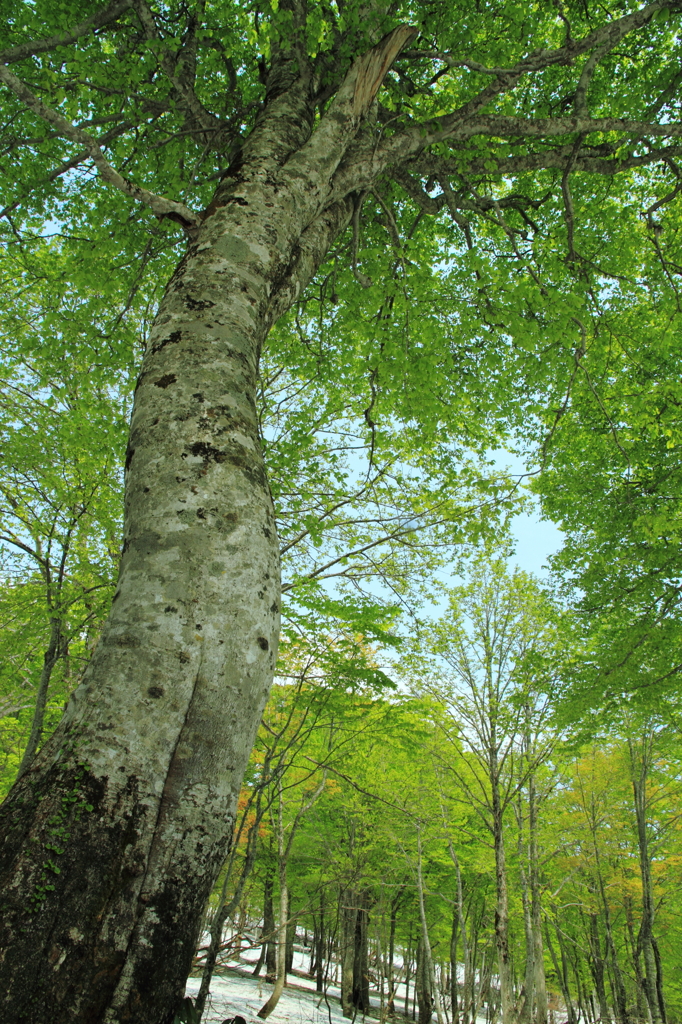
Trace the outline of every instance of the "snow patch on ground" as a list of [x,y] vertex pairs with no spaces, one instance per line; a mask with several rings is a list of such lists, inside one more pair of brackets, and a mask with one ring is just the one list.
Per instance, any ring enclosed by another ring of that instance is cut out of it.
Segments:
[[[244,966],[234,962],[224,974],[214,976],[211,983],[210,994],[202,1024],[221,1024],[224,1020],[239,1014],[245,1018],[248,1024],[256,1024],[258,1011],[270,995],[273,986],[260,977],[256,978],[244,973]],[[288,986],[284,991],[276,1008],[267,1019],[272,1024],[347,1024],[341,1012],[338,989],[330,988],[327,996],[329,1007],[323,996],[314,991],[315,981],[289,976]],[[200,978],[189,978],[185,994],[193,998],[198,994]]]
[[[271,993],[273,986],[261,977],[253,977],[252,972],[259,957],[261,947],[256,946],[243,951],[240,958],[228,961],[225,971],[213,977],[202,1024],[218,1024],[239,1014],[250,1024],[262,1024],[256,1015]],[[296,973],[287,975],[287,985],[276,1008],[268,1018],[268,1024],[348,1024],[341,1011],[339,986],[330,981],[327,987],[327,998],[316,992],[316,980],[306,974],[310,961],[310,952],[300,947],[294,951],[293,968]],[[200,987],[200,978],[189,978],[186,987],[186,995],[195,999]],[[373,1018],[378,1017],[381,1004],[380,996],[374,991],[369,994]],[[403,1010],[405,985],[401,982],[395,990],[396,1010]],[[486,1018],[478,1016],[476,1024],[487,1024]],[[399,1011],[395,1019],[406,1021]],[[356,1024],[360,1024],[366,1018],[358,1016]]]

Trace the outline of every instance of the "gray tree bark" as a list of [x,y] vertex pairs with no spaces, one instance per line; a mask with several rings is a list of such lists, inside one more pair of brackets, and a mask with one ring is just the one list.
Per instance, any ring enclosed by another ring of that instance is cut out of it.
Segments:
[[74,1024],[78,1022],[160,1024],[171,1021],[181,1000],[206,900],[230,845],[240,784],[274,672],[280,615],[279,551],[272,504],[260,446],[255,401],[258,358],[267,331],[310,279],[335,237],[351,220],[353,198],[330,200],[330,181],[396,53],[415,32],[399,29],[354,64],[315,134],[311,84],[291,57],[273,61],[265,109],[244,147],[237,166],[223,179],[164,295],[151,333],[137,386],[127,455],[124,542],[118,586],[99,644],[59,727],[5,801],[0,812],[0,880],[5,891],[0,921],[2,1020],[7,1024]]
[[[204,904],[230,843],[240,782],[274,670],[279,622],[279,562],[274,516],[259,443],[254,397],[258,356],[265,326],[253,308],[266,300],[267,279],[256,276],[262,226],[234,222],[228,206],[211,215],[169,285],[154,326],[138,383],[127,460],[125,537],[118,588],[98,646],[59,727],[3,805],[0,865],[7,886],[2,915],[2,946],[12,951],[4,958],[3,1021],[160,1020],[159,1005],[174,1006],[181,997]],[[261,187],[246,191],[255,206],[264,203]],[[35,943],[44,949],[36,977]]]

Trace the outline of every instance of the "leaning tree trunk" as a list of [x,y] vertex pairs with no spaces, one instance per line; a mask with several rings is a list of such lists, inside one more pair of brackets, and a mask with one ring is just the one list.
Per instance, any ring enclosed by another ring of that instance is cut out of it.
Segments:
[[[274,516],[259,443],[254,395],[268,281],[277,264],[263,249],[263,225],[222,206],[211,216],[175,273],[159,310],[137,386],[126,465],[125,535],[118,587],[98,647],[57,731],[14,788],[2,808],[0,862],[5,891],[1,923],[3,1022],[160,1021],[182,994],[203,907],[229,846],[240,783],[273,674],[279,626],[279,564]],[[251,192],[248,208],[266,198]]]
[[223,179],[165,293],[152,329],[136,391],[126,463],[124,539],[118,586],[99,644],[55,734],[12,790],[0,811],[0,881],[4,890],[0,920],[0,1019],[6,1024],[167,1024],[181,1001],[205,902],[229,848],[241,780],[273,675],[279,631],[279,553],[272,503],[259,441],[255,399],[259,352],[270,325],[286,310],[314,274],[336,236],[349,224],[354,209],[351,188],[332,193],[330,183],[395,56],[416,30],[400,26],[354,64],[315,131],[312,82],[291,54],[275,54],[268,78],[265,107],[230,172]]

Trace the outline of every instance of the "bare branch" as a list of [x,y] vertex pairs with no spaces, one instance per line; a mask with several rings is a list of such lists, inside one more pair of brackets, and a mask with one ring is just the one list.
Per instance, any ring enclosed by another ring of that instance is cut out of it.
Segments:
[[574,101],[574,112],[576,116],[589,116],[587,100],[587,95],[589,87],[593,74],[598,62],[610,47],[606,46],[593,52],[585,63],[575,92]]

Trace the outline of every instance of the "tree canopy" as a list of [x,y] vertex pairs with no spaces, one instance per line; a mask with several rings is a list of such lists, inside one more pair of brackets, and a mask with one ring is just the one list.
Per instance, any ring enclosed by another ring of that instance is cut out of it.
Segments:
[[[281,615],[285,647],[312,644],[333,676],[342,660],[357,685],[386,686],[388,674],[366,653],[373,642],[393,643],[398,612],[417,607],[445,566],[456,569],[472,546],[498,543],[522,490],[489,462],[491,450],[523,451],[545,511],[563,526],[568,542],[554,565],[575,608],[573,667],[562,676],[573,709],[628,700],[639,714],[676,688],[679,671],[679,369],[680,17],[679,0],[439,3],[284,0],[261,3],[119,0],[94,10],[89,2],[0,3],[0,161],[3,316],[0,533],[3,547],[2,626],[11,643],[2,680],[7,783],[19,766],[19,779],[5,802],[3,941],[10,946],[7,1020],[107,1020],[172,1021],[208,895],[231,842],[241,778],[275,669]],[[47,823],[69,835],[56,864]],[[180,917],[187,923],[171,957],[162,956]],[[421,894],[422,964],[430,956]]]

